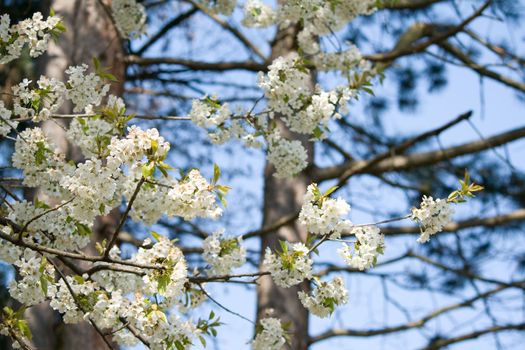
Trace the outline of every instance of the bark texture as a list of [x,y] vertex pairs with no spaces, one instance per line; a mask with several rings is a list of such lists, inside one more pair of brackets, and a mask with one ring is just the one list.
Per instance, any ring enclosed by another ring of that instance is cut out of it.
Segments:
[[[309,290],[309,284],[304,282],[297,286],[289,288],[282,288],[274,284],[270,276],[263,276],[259,281],[257,292],[257,320],[263,318],[269,314],[274,317],[280,318],[283,322],[291,322],[292,341],[284,348],[295,350],[306,350],[308,346],[308,313],[299,300],[297,294],[299,290]],[[267,163],[265,169],[263,226],[272,224],[282,217],[296,213],[300,210],[306,189],[311,182],[311,178],[308,169],[293,179],[279,179],[274,176],[275,170],[272,164]],[[294,220],[292,224],[282,227],[274,232],[263,236],[261,240],[261,251],[264,255],[265,248],[280,249],[278,240],[286,240],[292,242],[305,242],[307,234],[305,228],[299,225]],[[278,32],[272,46],[272,60],[280,56],[286,56],[297,51],[296,35],[298,27],[289,27]],[[280,120],[278,122],[282,135],[291,140],[299,140],[307,150],[309,157],[308,162],[312,165],[313,153],[313,143],[308,141],[309,137],[305,135],[299,135],[288,130]],[[313,87],[315,79],[312,75],[311,83]]]

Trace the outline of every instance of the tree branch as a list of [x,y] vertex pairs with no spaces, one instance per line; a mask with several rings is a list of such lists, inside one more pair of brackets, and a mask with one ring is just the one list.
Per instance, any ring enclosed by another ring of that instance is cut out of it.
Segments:
[[386,0],[381,4],[381,8],[387,9],[400,10],[413,10],[425,8],[437,3],[445,1],[443,0]]
[[267,65],[255,62],[251,60],[234,62],[208,62],[196,61],[185,59],[166,57],[154,57],[142,58],[135,55],[129,55],[125,57],[125,63],[129,65],[134,65],[145,66],[165,64],[172,64],[184,66],[193,70],[210,71],[241,70],[255,71],[255,72],[267,70]]
[[456,58],[468,67],[476,72],[481,75],[489,78],[499,82],[507,86],[525,93],[525,84],[518,81],[512,79],[501,74],[491,70],[477,63],[471,59],[469,55],[460,50],[459,48],[448,42],[442,42],[438,44],[442,49]]
[[[481,226],[486,227],[494,227],[513,222],[525,220],[525,209],[519,209],[507,214],[484,218],[476,218],[455,222],[450,223],[444,226],[442,232],[455,232],[462,229],[477,227]],[[388,227],[382,227],[380,231],[386,235],[393,236],[411,234],[419,234],[421,229],[417,226],[390,226]]]
[[[431,320],[451,311],[466,307],[470,307],[476,301],[483,299],[512,287],[507,285],[500,285],[500,286],[465,300],[463,302],[450,305],[443,307],[432,312],[416,321],[409,322],[398,326],[388,327],[377,329],[363,330],[341,329],[337,329],[329,330],[316,336],[310,338],[309,343],[311,344],[328,339],[341,336],[362,337],[368,337],[389,334],[416,328],[420,328],[422,327]],[[522,286],[525,284],[525,280],[521,280],[513,283],[513,287],[518,286]]]
[[402,155],[395,155],[398,149],[403,148],[403,144],[370,160],[365,160],[350,162],[346,162],[340,165],[326,168],[318,168],[314,170],[314,179],[319,182],[330,179],[338,178],[343,181],[356,174],[380,174],[386,172],[407,170],[413,168],[435,164],[445,160],[469,154],[477,153],[492,148],[503,145],[508,143],[525,137],[525,126],[502,133],[483,140],[478,140],[447,148],[440,150]]
[[267,58],[259,49],[256,45],[255,45],[245,36],[236,28],[231,25],[212,12],[207,8],[196,1],[192,0],[185,0],[190,3],[194,6],[198,8],[205,14],[218,24],[224,29],[229,32],[242,43],[250,50],[256,55],[264,61],[262,62],[266,62]]
[[148,41],[139,49],[134,53],[139,56],[141,55],[154,44],[173,28],[180,24],[195,14],[199,10],[195,7],[192,7],[191,9],[185,12],[174,18],[163,26],[156,34],[152,35]]
[[[431,24],[417,23],[408,31],[403,35],[397,45],[392,51],[365,56],[365,59],[375,62],[390,62],[398,58],[422,52],[432,45],[443,41],[460,32],[475,19],[482,15],[482,14],[490,5],[492,1],[490,0],[486,2],[471,15],[456,26],[447,26],[445,31],[436,33],[435,26]],[[411,45],[419,38],[430,35],[432,34],[429,39],[416,45]],[[407,40],[409,35],[414,37],[413,40]],[[445,28],[445,26],[440,26],[437,28]]]
[[459,336],[443,339],[439,339],[432,342],[426,347],[422,350],[436,350],[455,343],[462,342],[468,340],[474,339],[486,334],[495,333],[503,331],[518,330],[525,330],[525,324],[524,323],[520,324],[511,324],[507,325],[495,326],[465,334]]

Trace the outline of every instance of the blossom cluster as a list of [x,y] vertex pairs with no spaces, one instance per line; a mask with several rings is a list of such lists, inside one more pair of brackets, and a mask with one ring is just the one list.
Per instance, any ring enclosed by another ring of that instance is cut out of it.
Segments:
[[222,126],[232,115],[228,104],[226,103],[221,105],[215,97],[208,97],[199,100],[197,99],[193,100],[191,111],[189,115],[192,121],[198,126],[208,128]]
[[246,260],[246,250],[242,245],[242,238],[224,238],[224,230],[222,229],[205,239],[203,243],[203,258],[211,267],[210,273],[216,275],[226,275],[230,273],[232,269],[242,266]]
[[295,55],[287,57],[280,57],[273,61],[267,74],[259,73],[258,84],[263,90],[268,101],[268,106],[272,115],[277,112],[292,131],[305,134],[316,134],[316,128],[325,127],[330,119],[340,118],[340,114],[335,109],[339,106],[345,108],[347,102],[354,94],[348,87],[339,87],[330,91],[324,91],[318,86],[312,88],[310,71],[299,57]]
[[[87,73],[88,67],[85,63],[79,66],[71,66],[66,69],[65,73],[69,76],[66,84],[54,78],[49,78],[45,76],[41,76],[35,85],[31,80],[24,79],[19,84],[12,86],[13,98],[13,115],[17,117],[25,119],[29,118],[36,122],[48,119],[52,114],[56,113],[63,104],[66,98],[73,103],[75,112],[85,111],[89,113],[93,113],[93,108],[99,106],[109,90],[109,84],[106,84],[103,78],[96,72]],[[113,101],[116,97],[109,96],[109,100]],[[0,124],[5,124],[5,121],[1,121]]]
[[109,91],[110,86],[104,83],[100,76],[93,72],[86,74],[88,67],[85,63],[79,66],[70,66],[65,72],[69,77],[67,83],[68,88],[66,94],[67,98],[71,100],[74,105],[73,112],[79,112],[91,107],[100,105],[102,99]]
[[[284,2],[275,9],[259,0],[249,0],[244,5],[244,25],[251,27],[264,27],[274,24],[284,27],[298,23],[302,23],[303,29],[296,35],[301,48],[301,54],[294,54],[284,57],[277,57],[269,66],[267,72],[258,72],[258,85],[263,91],[267,102],[266,111],[256,113],[270,119],[279,118],[289,130],[318,139],[325,138],[329,122],[348,113],[348,103],[352,98],[356,98],[360,90],[369,91],[370,80],[377,74],[370,63],[366,61],[355,46],[336,52],[322,52],[316,38],[339,29],[346,23],[358,15],[371,13],[375,7],[375,0],[360,1],[330,2],[315,0],[297,0]],[[295,176],[306,168],[308,155],[301,143],[296,140],[291,141],[282,137],[275,123],[259,123],[260,118],[254,118],[251,110],[247,112],[243,121],[233,120],[228,104],[219,104],[216,98],[206,98],[201,100],[194,100],[190,114],[192,121],[197,125],[207,129],[213,143],[221,144],[233,138],[242,139],[248,147],[260,147],[259,135],[263,137],[267,146],[267,159],[275,166],[277,178],[289,178]],[[324,71],[342,71],[347,78],[349,84],[342,84],[325,91],[319,84],[313,84],[313,69]]]
[[112,15],[119,32],[124,38],[136,38],[143,34],[146,30],[146,19],[147,19],[145,7],[135,0],[112,0],[111,7]]
[[[186,348],[190,346],[193,338],[202,331],[190,321],[183,320],[173,313],[168,317],[165,310],[171,306],[183,295],[187,278],[186,264],[182,252],[167,239],[160,237],[159,241],[146,250],[142,248],[127,262],[149,266],[148,273],[141,277],[137,268],[130,269],[130,273],[102,269],[93,276],[87,274],[73,276],[61,277],[55,283],[55,270],[52,264],[32,250],[26,248],[14,263],[20,273],[20,280],[11,282],[9,288],[11,296],[26,305],[34,305],[45,300],[50,300],[50,306],[62,314],[65,323],[75,323],[88,319],[102,329],[114,332],[114,340],[122,345],[129,346],[135,345],[139,340],[128,330],[127,325],[133,326],[137,333],[149,342],[152,349],[163,349],[170,348],[169,344],[181,343],[176,348]],[[154,295],[163,300],[154,302],[146,295]],[[135,292],[134,297],[126,296],[129,292]],[[114,251],[112,257],[119,261]],[[117,288],[123,285],[129,288]]]
[[[159,180],[158,185],[139,192],[133,205],[133,208],[130,214],[133,219],[142,221],[148,224],[152,224],[157,221],[163,214],[169,217],[178,216],[187,220],[191,220],[197,217],[216,219],[222,214],[222,210],[217,203],[217,195],[213,190],[213,188],[197,169],[193,169],[185,176],[179,180],[168,178],[163,180]],[[130,180],[125,184],[127,196],[131,196],[135,190],[137,185],[137,180]]]
[[75,167],[65,161],[65,156],[44,133],[42,129],[38,127],[26,129],[19,134],[15,143],[15,149],[12,158],[12,165],[16,168],[23,170],[23,185],[30,187],[39,187],[43,193],[52,196],[61,196],[64,190],[60,186],[60,181],[64,176],[72,173]]
[[309,249],[302,243],[297,243],[291,244],[287,242],[283,242],[281,245],[282,252],[272,252],[269,246],[266,250],[263,265],[270,273],[274,282],[281,287],[287,288],[301,283],[303,280],[312,278],[312,266],[313,262],[309,255]]
[[275,132],[268,136],[268,149],[267,158],[269,162],[273,164],[276,170],[275,176],[278,178],[290,178],[296,175],[308,166],[307,160],[308,156],[306,150],[299,140],[288,140],[283,137],[277,132]]
[[293,0],[291,1],[286,1],[278,11],[278,21],[281,26],[286,26],[299,22],[304,23],[304,27],[299,34],[299,43],[302,50],[308,54],[313,54],[319,51],[319,46],[315,37],[328,34],[336,31],[340,29],[347,23],[359,15],[364,15],[372,13],[375,9],[377,1],[373,0],[352,0],[332,2],[333,1],[313,0]]
[[39,304],[44,301],[56,291],[56,287],[49,281],[54,282],[54,276],[55,270],[53,266],[35,252],[25,248],[23,255],[14,264],[20,277],[18,281],[12,280],[9,285],[9,292],[12,297],[18,301],[28,306]]
[[94,158],[102,158],[106,155],[109,144],[112,138],[117,132],[115,125],[99,117],[84,118],[78,117],[71,121],[67,134],[68,139],[79,147],[82,152],[83,156],[89,159]]
[[14,104],[13,111],[15,115],[21,118],[32,118],[35,122],[48,119],[52,113],[54,113],[59,109],[63,102],[66,89],[65,84],[53,78],[48,78],[42,75],[37,82],[35,88],[30,88],[31,80],[25,79],[19,84],[12,87],[14,99]]
[[244,6],[244,14],[243,25],[247,27],[252,27],[256,28],[263,27],[267,27],[273,24],[276,20],[276,12],[268,5],[259,0],[248,0]]
[[62,22],[59,17],[52,15],[48,16],[46,20],[43,19],[43,15],[39,12],[35,12],[31,18],[23,20],[16,24],[11,25],[11,20],[9,14],[4,14],[0,16],[0,64],[5,64],[21,56],[23,47],[27,45],[29,48],[29,53],[31,57],[37,57],[44,53],[50,40],[58,35],[65,30]]
[[[24,200],[12,203],[7,216],[8,219],[22,227],[26,226],[26,230],[32,241],[51,248],[71,250],[72,251],[84,248],[89,242],[90,238],[86,231],[82,231],[81,222],[73,218],[73,214],[69,207],[65,206],[49,212],[50,207],[44,203],[40,202],[33,203]],[[3,260],[12,262],[19,257],[20,253],[8,259],[5,256]]]
[[342,219],[350,212],[350,207],[344,199],[340,198],[335,199],[331,198],[326,194],[322,195],[315,183],[308,186],[299,217],[299,222],[306,226],[309,233],[323,236],[329,234],[331,239],[339,239],[342,233],[350,231],[352,227],[352,223],[348,220]]
[[260,321],[256,328],[256,335],[254,339],[251,344],[253,350],[277,350],[281,349],[286,342],[285,331],[279,319],[271,317],[267,317],[260,320]]
[[437,198],[435,201],[432,197],[427,196],[423,196],[420,208],[413,208],[410,219],[417,222],[420,226],[421,230],[421,234],[417,241],[420,243],[426,243],[430,238],[430,236],[442,231],[443,227],[451,221],[454,211],[446,200]]
[[304,307],[308,309],[313,314],[319,317],[324,318],[328,317],[334,312],[335,306],[346,304],[349,296],[344,284],[344,280],[340,277],[334,277],[331,282],[318,281],[317,286],[314,290],[309,293],[305,293],[304,291],[299,291],[298,294],[300,300]]
[[371,225],[367,226],[355,226],[350,233],[354,235],[357,239],[353,246],[353,247],[343,242],[343,247],[337,251],[340,255],[350,267],[361,270],[369,268],[376,264],[378,255],[383,254],[384,248],[384,236],[380,231],[378,227]]
[[204,4],[209,7],[212,11],[228,16],[230,16],[233,12],[237,4],[237,0],[203,0]]
[[4,102],[0,100],[0,137],[5,136],[9,134],[11,130],[16,129],[18,125],[18,121],[9,120],[12,118],[12,114],[10,110],[6,108]]

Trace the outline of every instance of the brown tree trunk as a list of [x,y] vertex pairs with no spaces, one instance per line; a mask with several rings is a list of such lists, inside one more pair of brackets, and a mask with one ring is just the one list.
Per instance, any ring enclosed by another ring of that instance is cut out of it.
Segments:
[[[274,317],[280,318],[284,322],[291,322],[292,341],[286,348],[294,350],[304,350],[308,348],[308,313],[299,300],[297,294],[299,290],[309,290],[309,284],[305,282],[290,288],[282,288],[275,285],[269,276],[263,276],[257,288],[257,320],[263,318],[269,313]],[[303,197],[311,180],[307,170],[293,179],[279,179],[274,176],[275,170],[271,164],[267,163],[265,169],[263,226],[269,225],[281,218],[298,212],[301,207]],[[266,248],[279,249],[279,240],[284,240],[292,242],[306,241],[307,231],[295,222],[262,237],[261,244],[262,259]],[[292,53],[297,51],[296,35],[298,27],[289,27],[278,32],[272,46],[272,59]],[[282,135],[288,139],[301,141],[309,156],[308,163],[312,163],[314,148],[307,135],[299,135],[288,130],[281,121],[277,121]],[[315,79],[312,75],[312,87]]]
[[[97,57],[104,67],[108,67],[120,82],[124,81],[125,74],[124,55],[120,41],[112,24],[106,13],[97,0],[49,0],[48,5],[59,15],[63,17],[67,31],[63,33],[58,42],[50,45],[47,55],[39,63],[39,72],[44,75],[66,81],[67,77],[64,73],[68,66],[85,63],[91,66],[93,57]],[[46,303],[30,308],[26,313],[33,335],[34,345],[40,350],[61,350],[82,348],[92,350],[107,349],[107,346],[92,326],[85,322],[72,325],[63,325],[60,316]],[[71,145],[66,138],[64,129],[57,125],[57,121],[44,122],[42,127],[60,149],[71,159],[78,161],[82,159],[80,151]],[[99,218],[95,224],[93,241],[106,237],[113,231],[118,221],[118,210],[114,210],[108,217]],[[118,95],[122,94],[123,84],[112,84],[112,93]],[[60,112],[65,113],[72,113],[71,106],[66,103]],[[92,254],[96,253],[93,243],[85,249]]]

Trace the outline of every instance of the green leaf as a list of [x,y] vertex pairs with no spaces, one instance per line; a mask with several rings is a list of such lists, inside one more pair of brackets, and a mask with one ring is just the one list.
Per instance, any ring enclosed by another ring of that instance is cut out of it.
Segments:
[[40,141],[36,142],[37,147],[37,151],[35,153],[35,163],[38,165],[42,165],[46,160],[46,153],[52,153],[46,147],[44,142],[43,141]]
[[204,337],[202,336],[200,336],[198,337],[200,341],[204,348],[205,346],[206,348],[207,343],[206,345],[206,341]]
[[75,281],[79,284],[84,284],[85,282],[85,281],[82,276],[78,275],[76,275],[73,277]]
[[314,130],[313,132],[314,138],[319,139],[321,139],[323,135],[323,132],[319,126],[317,126]]
[[81,236],[91,236],[92,234],[92,232],[90,228],[86,225],[79,222],[76,222],[75,225],[77,230],[76,233],[77,233]]
[[5,306],[3,309],[4,313],[9,316],[13,315],[14,313],[14,312],[9,306]]
[[216,184],[218,181],[220,177],[221,173],[219,166],[216,164],[214,164],[214,173],[213,180],[212,184]]
[[280,240],[279,241],[279,242],[281,249],[283,253],[287,253],[288,251],[288,244],[287,246],[286,241]]
[[217,191],[219,192],[216,192],[216,194],[220,201],[223,205],[225,207],[227,207],[227,202],[225,198],[223,193],[221,191]]
[[94,67],[97,72],[100,70],[101,66],[101,64],[98,58],[97,57],[93,57],[92,60]]
[[339,186],[334,186],[328,189],[328,190],[324,192],[323,196],[326,197],[327,197],[339,188]]
[[184,350],[185,348],[183,344],[179,341],[178,340],[175,342],[175,346],[177,350]]
[[145,178],[149,178],[153,175],[155,167],[155,163],[152,161],[147,164],[144,164],[141,169],[142,173],[142,176]]
[[231,187],[223,185],[215,185],[214,187],[220,192],[225,195],[231,190]]
[[40,280],[41,288],[43,292],[44,296],[47,296],[48,290],[48,281],[45,275],[41,275],[39,279]]
[[159,242],[160,242],[162,236],[158,233],[154,231],[151,231],[150,233],[155,240]]
[[158,142],[155,140],[151,140],[151,153],[154,154],[157,152],[158,148]]
[[24,336],[25,337],[30,340],[32,339],[32,334],[30,329],[26,320],[21,319],[17,321],[17,327]]
[[169,176],[165,168],[161,167],[157,167],[157,169],[161,172],[163,176],[167,178]]

